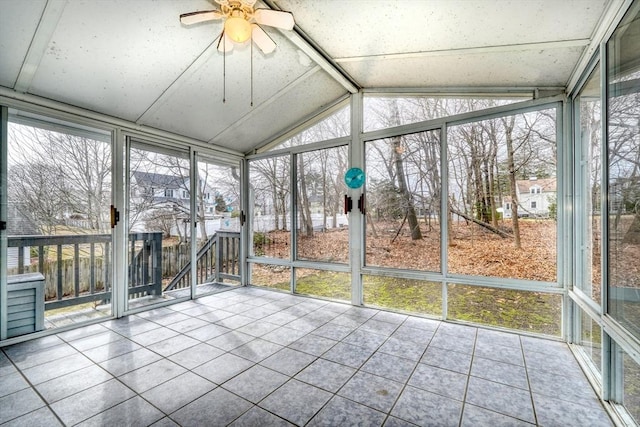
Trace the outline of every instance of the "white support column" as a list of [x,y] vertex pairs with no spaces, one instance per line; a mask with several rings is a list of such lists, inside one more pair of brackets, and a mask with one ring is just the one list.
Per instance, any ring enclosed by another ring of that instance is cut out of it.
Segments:
[[249,179],[248,162],[244,158],[240,163],[240,174],[241,180],[240,185],[241,191],[240,198],[241,202],[240,209],[241,215],[244,215],[244,223],[241,227],[241,237],[239,258],[240,260],[240,266],[241,286],[247,286],[249,282],[250,269],[247,260],[250,249],[249,245],[253,245],[252,232],[252,213],[250,213],[250,203],[252,199],[250,192]]
[[449,231],[448,224],[449,215],[448,196],[448,162],[447,139],[447,125],[445,124],[441,127],[440,134],[440,165],[441,175],[440,179],[441,185],[441,193],[440,220],[441,246],[440,250],[441,258],[441,273],[445,278],[442,282],[442,319],[446,319],[448,315],[447,309],[448,305],[448,283],[446,279],[448,273],[447,269],[448,261],[448,243],[449,239],[448,232]]
[[[587,268],[592,268],[585,263],[587,253],[591,245],[586,243],[591,239],[586,233],[588,229],[587,225],[591,212],[586,209],[589,191],[589,161],[585,155],[585,141],[591,141],[590,136],[581,137],[580,97],[576,97],[568,100],[569,107],[566,111],[566,119],[571,122],[567,127],[571,129],[567,141],[572,147],[571,159],[573,167],[573,173],[570,178],[573,185],[573,208],[570,214],[574,236],[573,243],[573,249],[570,254],[573,263],[572,286],[582,289],[588,279],[591,284],[591,276],[585,274]],[[571,316],[567,318],[570,323],[566,329],[569,333],[568,341],[572,343],[579,343],[581,339],[583,312],[567,295],[567,304],[572,304],[572,311]],[[558,214],[560,214],[560,204],[558,204]]]
[[199,197],[200,186],[199,183],[199,174],[197,162],[197,154],[195,150],[190,149],[190,222],[191,226],[190,239],[191,279],[190,283],[191,295],[191,299],[196,299],[197,281],[198,281],[197,274],[197,233],[198,229],[197,202],[197,197]]
[[297,254],[297,233],[298,201],[297,170],[297,155],[293,153],[289,155],[290,173],[290,193],[289,197],[290,203],[290,215],[289,219],[290,237],[290,258],[291,262],[290,275],[290,292],[295,293],[296,286],[295,269],[292,264],[296,260]]
[[[600,84],[601,110],[600,114],[601,124],[601,149],[600,156],[602,165],[600,186],[601,190],[600,199],[601,212],[606,212],[607,214],[601,214],[600,222],[601,236],[601,258],[600,262],[601,274],[601,311],[603,316],[608,310],[608,272],[609,232],[608,215],[609,210],[608,203],[608,176],[609,172],[608,161],[608,102],[608,71],[607,44],[604,40],[600,45]],[[620,368],[614,365],[614,358],[612,354],[613,341],[603,327],[602,346],[602,396],[604,400],[616,399],[613,381],[615,370]]]
[[[0,106],[0,220],[5,225],[8,219],[7,208],[7,187],[8,183],[7,176],[8,163],[7,159],[8,149],[8,108],[4,106]],[[7,300],[8,296],[7,287],[7,246],[8,242],[6,229],[0,229],[0,340],[7,339],[7,325],[8,321],[7,306]]]
[[[358,189],[347,189],[347,195],[352,198],[353,206],[349,216],[349,244],[351,275],[351,303],[354,305],[361,305],[364,303],[363,298],[363,289],[361,273],[361,268],[364,263],[365,223],[365,218],[359,210],[357,206],[358,200],[365,190],[365,186]],[[358,167],[365,170],[364,159],[364,146],[362,138],[363,120],[363,96],[362,91],[351,95],[351,142],[349,146],[349,161],[350,167]]]
[[123,316],[127,308],[128,288],[127,262],[128,242],[128,215],[127,211],[128,193],[128,180],[123,177],[129,173],[129,144],[125,140],[122,130],[118,127],[112,134],[113,163],[112,168],[112,203],[120,213],[120,220],[112,232],[112,281],[111,285],[112,293],[112,307],[113,315],[118,318]]
[[562,335],[564,340],[570,342],[572,338],[573,304],[567,293],[575,283],[574,266],[574,242],[573,215],[575,208],[573,177],[574,173],[574,162],[572,136],[572,116],[571,111],[572,103],[565,98],[565,102],[558,104],[556,111],[556,123],[557,169],[557,194],[556,201],[557,205],[556,214],[558,231],[556,237],[557,259],[557,282],[563,286]]

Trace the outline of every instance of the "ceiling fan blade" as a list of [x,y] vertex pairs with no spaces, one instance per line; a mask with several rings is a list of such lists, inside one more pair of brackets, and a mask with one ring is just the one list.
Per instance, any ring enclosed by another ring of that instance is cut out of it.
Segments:
[[228,37],[224,31],[223,31],[219,37],[219,38],[217,46],[217,50],[220,52],[229,52],[233,50],[233,48],[234,42]]
[[293,16],[290,12],[283,11],[279,11],[268,9],[256,9],[254,13],[254,18],[258,24],[265,25],[287,30],[292,30],[295,24]]
[[260,26],[256,24],[252,24],[252,38],[257,46],[264,54],[268,54],[272,52],[276,47],[275,43],[269,36]]
[[180,21],[182,24],[189,25],[212,20],[221,19],[224,15],[218,10],[213,10],[211,11],[201,11],[186,13],[180,15]]

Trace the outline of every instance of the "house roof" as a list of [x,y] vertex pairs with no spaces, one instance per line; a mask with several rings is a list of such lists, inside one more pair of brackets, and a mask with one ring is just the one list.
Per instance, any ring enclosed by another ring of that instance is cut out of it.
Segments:
[[10,202],[7,207],[7,232],[9,236],[16,236],[39,235],[42,234],[34,221],[29,217],[27,209],[16,202]]
[[546,178],[544,179],[539,179],[517,180],[516,183],[518,190],[519,194],[530,193],[531,189],[535,187],[540,187],[542,193],[552,192],[556,192],[557,180],[556,178]]
[[185,182],[188,182],[189,178],[172,175],[154,173],[139,171],[134,171],[133,176],[137,184],[143,187],[154,187],[166,189],[174,189],[185,188]]
[[349,1],[319,0],[259,0],[255,6],[292,11],[297,26],[291,31],[263,27],[278,46],[272,54],[264,55],[248,43],[225,55],[218,53],[216,40],[222,29],[221,21],[202,23],[188,27],[180,24],[179,14],[214,9],[219,5],[212,0],[116,0],[94,1],[68,0],[2,0],[0,10],[0,97],[55,101],[124,120],[140,128],[151,128],[175,133],[242,154],[271,141],[361,89],[368,93],[392,89],[407,93],[428,92],[507,92],[546,93],[561,90],[578,80],[580,72],[598,46],[603,33],[626,3],[622,0],[538,0],[497,2],[493,0],[371,0]]

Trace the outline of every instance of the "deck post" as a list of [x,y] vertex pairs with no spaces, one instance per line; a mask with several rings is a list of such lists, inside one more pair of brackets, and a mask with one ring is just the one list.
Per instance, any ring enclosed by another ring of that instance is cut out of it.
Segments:
[[222,242],[220,237],[221,233],[216,233],[216,251],[214,282],[218,283],[222,281],[220,275],[222,266],[223,248]]
[[154,287],[154,291],[153,291],[155,295],[162,295],[162,233],[153,233],[151,241],[151,252],[150,256],[153,257],[152,262],[152,270]]

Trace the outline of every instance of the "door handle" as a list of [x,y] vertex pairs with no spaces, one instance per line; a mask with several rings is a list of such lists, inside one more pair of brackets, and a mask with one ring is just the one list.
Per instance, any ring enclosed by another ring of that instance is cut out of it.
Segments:
[[118,210],[116,209],[114,205],[111,205],[110,217],[111,219],[111,226],[112,230],[117,224],[120,220],[120,214]]
[[362,215],[366,215],[365,198],[365,197],[364,193],[362,193],[358,201],[358,208],[362,214]]
[[345,195],[344,198],[344,214],[346,214],[352,210],[352,198],[347,195]]

